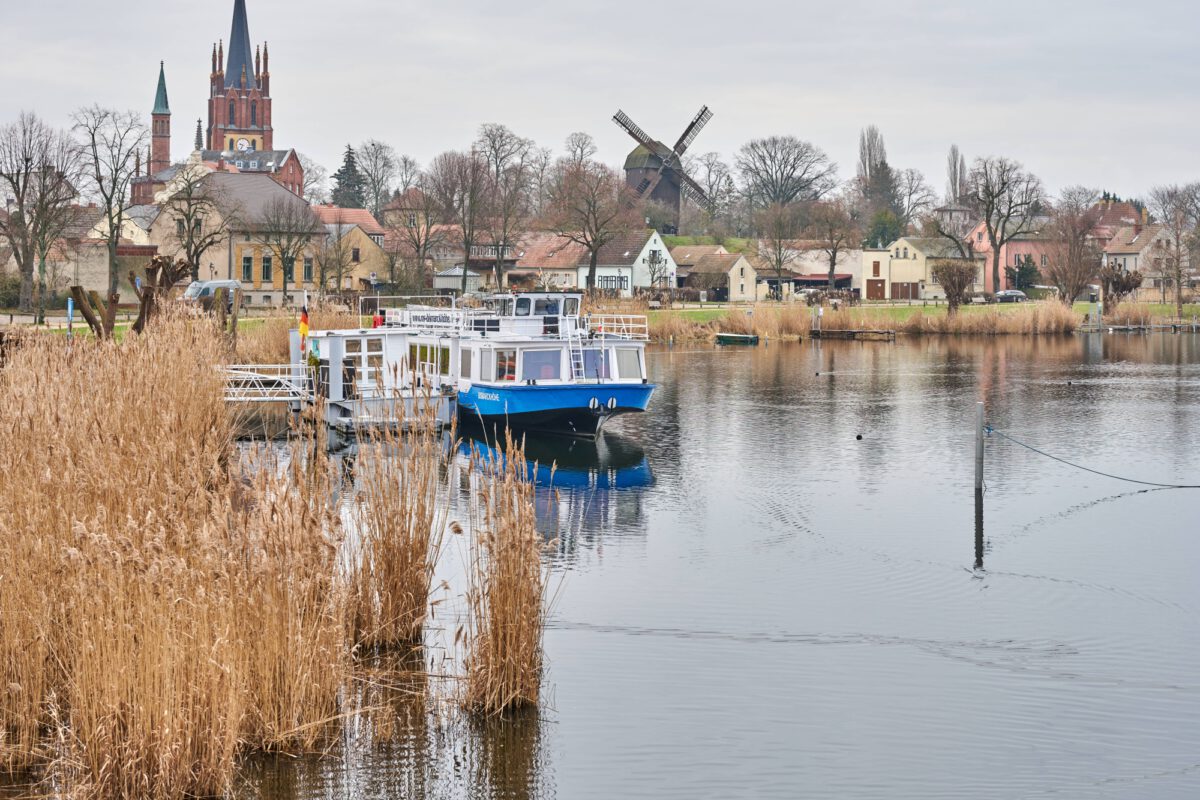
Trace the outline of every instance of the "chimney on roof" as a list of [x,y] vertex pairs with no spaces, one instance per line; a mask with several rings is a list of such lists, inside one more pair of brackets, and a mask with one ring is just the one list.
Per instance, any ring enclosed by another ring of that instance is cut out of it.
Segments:
[[1149,220],[1148,208],[1143,208],[1141,212],[1141,218],[1143,224],[1147,224]]

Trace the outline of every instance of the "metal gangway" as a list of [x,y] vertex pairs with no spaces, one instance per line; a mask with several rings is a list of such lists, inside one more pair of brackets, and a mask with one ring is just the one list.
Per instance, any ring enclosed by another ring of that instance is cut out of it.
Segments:
[[221,367],[225,383],[224,400],[229,403],[258,403],[279,402],[298,403],[311,399],[312,380],[308,370],[296,364],[240,364]]

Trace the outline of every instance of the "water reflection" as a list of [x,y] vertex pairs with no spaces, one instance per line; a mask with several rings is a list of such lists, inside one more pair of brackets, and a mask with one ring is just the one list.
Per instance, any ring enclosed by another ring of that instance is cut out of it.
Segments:
[[[528,434],[523,441],[528,477],[536,483],[535,498],[538,529],[553,542],[553,557],[560,562],[571,562],[584,550],[596,548],[605,535],[639,535],[645,533],[645,497],[655,482],[649,459],[641,446],[632,440],[607,431],[595,440]],[[488,458],[503,457],[507,446],[489,429],[468,425],[461,430],[460,457],[464,460],[475,454]]]
[[421,696],[400,695],[373,710],[366,718],[347,725],[342,740],[327,753],[300,756],[262,755],[248,759],[242,766],[232,797],[268,800],[299,800],[307,798],[337,798],[341,800],[370,800],[456,798],[487,800],[539,800],[556,797],[554,774],[545,744],[544,721],[537,711],[484,720],[468,720],[457,714],[436,713]]

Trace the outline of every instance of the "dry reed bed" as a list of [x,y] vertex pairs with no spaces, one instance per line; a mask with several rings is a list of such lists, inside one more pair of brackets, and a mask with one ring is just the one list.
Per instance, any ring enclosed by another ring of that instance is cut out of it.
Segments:
[[[239,333],[235,360],[240,363],[255,364],[279,364],[288,363],[290,359],[289,342],[289,332],[298,327],[299,319],[297,315],[267,317],[261,324],[254,325]],[[309,310],[309,330],[354,329],[362,326],[362,318],[344,306],[315,304]]]
[[909,334],[1001,335],[1014,334],[1034,335],[1071,333],[1078,329],[1081,319],[1075,312],[1054,301],[1026,303],[1018,308],[990,308],[974,311],[961,311],[955,314],[926,314],[919,310],[904,320],[898,320],[861,309],[848,308],[827,311],[821,319],[822,328],[829,330],[889,330]]
[[1107,324],[1122,326],[1146,326],[1153,323],[1152,315],[1148,307],[1139,303],[1122,302],[1113,311],[1106,315],[1105,320]]
[[38,337],[15,352],[0,377],[9,415],[0,423],[0,610],[0,667],[5,686],[0,751],[8,768],[42,767],[64,794],[93,797],[172,797],[219,794],[225,789],[239,749],[311,748],[327,733],[322,723],[336,716],[346,669],[342,591],[332,580],[339,533],[321,485],[320,455],[293,453],[286,464],[239,464],[215,364],[223,360],[222,343],[207,324],[172,321],[121,344]]
[[[35,769],[55,795],[102,798],[171,798],[219,795],[227,789],[239,756],[251,750],[315,749],[336,732],[338,718],[355,711],[345,692],[353,671],[352,648],[362,640],[375,643],[413,642],[423,622],[441,522],[434,484],[446,456],[431,438],[419,439],[365,471],[363,498],[368,556],[339,571],[344,534],[332,502],[329,463],[320,437],[298,437],[283,450],[236,451],[216,365],[227,357],[224,341],[203,321],[168,320],[121,344],[34,336],[10,353],[0,379],[7,412],[0,421],[0,688],[0,758],[8,771]],[[476,690],[503,701],[537,699],[542,621],[540,572],[517,562],[532,591],[499,577],[487,596],[520,596],[512,624],[524,630],[496,643],[496,626],[478,629],[491,638],[471,651],[489,653],[502,667],[474,686],[500,679],[501,689]],[[502,474],[480,484],[493,502],[484,552],[503,553],[506,541],[528,543],[533,524],[531,499],[518,474]],[[530,663],[509,680],[522,658]]]

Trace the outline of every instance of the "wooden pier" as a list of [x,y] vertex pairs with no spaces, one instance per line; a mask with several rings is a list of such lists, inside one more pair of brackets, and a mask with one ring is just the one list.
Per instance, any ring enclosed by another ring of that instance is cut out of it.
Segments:
[[832,339],[866,341],[894,341],[896,337],[895,331],[889,330],[847,330],[821,329],[815,328],[810,332],[810,336],[815,339]]

